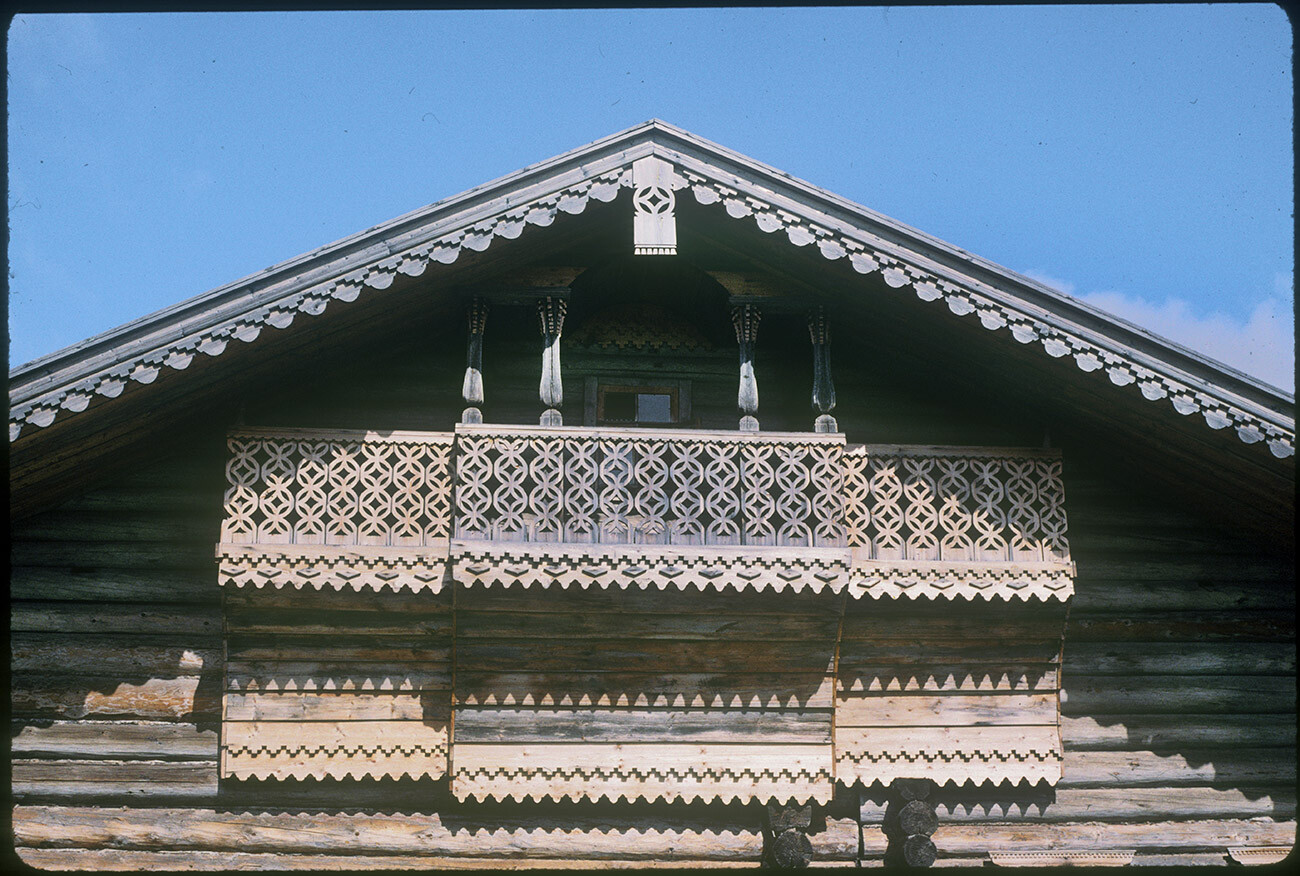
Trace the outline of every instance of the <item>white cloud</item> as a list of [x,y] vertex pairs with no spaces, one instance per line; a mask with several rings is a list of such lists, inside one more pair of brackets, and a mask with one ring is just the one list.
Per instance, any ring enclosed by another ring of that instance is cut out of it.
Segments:
[[1271,296],[1258,300],[1247,318],[1220,312],[1198,313],[1184,300],[1173,298],[1158,303],[1116,291],[1077,293],[1073,284],[1039,271],[1025,271],[1027,276],[1140,326],[1188,348],[1290,392],[1295,392],[1295,345],[1293,275],[1289,273],[1275,275]]

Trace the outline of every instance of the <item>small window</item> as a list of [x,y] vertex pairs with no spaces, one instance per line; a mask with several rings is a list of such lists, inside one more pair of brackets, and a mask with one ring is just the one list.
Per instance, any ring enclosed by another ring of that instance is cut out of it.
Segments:
[[618,425],[656,427],[682,424],[689,419],[689,382],[675,381],[658,384],[641,383],[632,379],[611,379],[590,380],[588,387],[587,425]]

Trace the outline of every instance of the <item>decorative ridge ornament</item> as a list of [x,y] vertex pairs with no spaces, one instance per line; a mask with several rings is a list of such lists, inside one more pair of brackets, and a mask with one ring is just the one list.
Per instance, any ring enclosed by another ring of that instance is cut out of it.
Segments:
[[675,197],[672,184],[673,170],[671,165],[657,157],[649,156],[635,161],[632,166],[634,219],[634,255],[677,255],[677,237],[675,219]]

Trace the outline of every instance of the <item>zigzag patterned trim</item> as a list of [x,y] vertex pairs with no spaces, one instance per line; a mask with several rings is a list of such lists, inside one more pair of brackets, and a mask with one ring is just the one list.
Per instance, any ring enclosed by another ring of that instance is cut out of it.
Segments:
[[849,583],[848,549],[825,549],[824,556],[791,557],[791,550],[754,548],[735,552],[713,548],[697,551],[668,547],[621,551],[615,548],[594,545],[589,547],[513,545],[499,547],[477,542],[452,542],[453,577],[460,583],[504,586],[617,589],[704,590],[744,589],[799,592],[842,591]]
[[1045,850],[1043,851],[989,851],[988,855],[990,862],[999,866],[1128,866],[1135,856],[1135,850]]
[[836,762],[848,762],[855,765],[870,764],[909,764],[942,762],[947,763],[999,762],[1003,763],[1036,761],[1045,763],[1063,761],[1063,754],[1058,750],[1041,751],[1034,749],[1025,750],[977,749],[931,749],[912,751],[849,751],[837,753]]
[[1171,376],[1159,374],[1130,360],[1118,350],[1108,350],[1050,324],[1028,310],[1019,310],[988,295],[974,279],[962,285],[943,278],[919,264],[923,260],[902,258],[901,246],[897,256],[884,251],[885,246],[871,247],[839,232],[692,171],[677,170],[701,205],[721,204],[732,219],[751,217],[766,234],[782,230],[791,244],[802,247],[815,243],[821,255],[830,261],[848,257],[854,270],[864,275],[878,272],[891,288],[910,286],[923,302],[943,301],[955,316],[975,315],[986,330],[1009,329],[1015,340],[1023,344],[1039,342],[1046,353],[1056,359],[1072,355],[1078,368],[1086,372],[1104,370],[1112,384],[1121,387],[1135,383],[1146,400],[1168,399],[1178,414],[1201,413],[1210,429],[1235,428],[1239,439],[1248,444],[1266,441],[1274,457],[1285,458],[1295,454],[1294,426],[1288,431],[1247,412],[1229,402],[1193,388]]
[[438,756],[447,757],[448,745],[366,745],[362,744],[344,745],[304,745],[240,745],[228,747],[226,751],[230,756],[258,758],[295,757],[355,757],[359,756],[374,757],[433,757]]
[[318,554],[299,546],[292,552],[277,553],[273,547],[261,546],[255,552],[241,545],[223,544],[217,548],[219,584],[236,588],[309,589],[396,591],[405,589],[436,594],[442,590],[448,567],[446,557],[424,549],[407,553],[387,551],[381,555],[366,552],[364,546],[333,550],[324,546]]
[[1033,599],[1067,601],[1073,596],[1074,563],[949,563],[903,562],[887,564],[860,561],[855,563],[851,572],[849,592],[854,598],[960,599],[989,601],[1018,599],[1027,602]]
[[[257,339],[264,328],[285,329],[300,315],[319,316],[332,301],[353,302],[364,292],[387,289],[399,274],[418,278],[431,263],[453,264],[464,251],[483,252],[498,238],[517,239],[526,226],[550,226],[559,213],[580,214],[592,198],[606,203],[616,197],[622,185],[630,185],[630,168],[618,168],[511,207],[501,214],[462,227],[357,268],[345,274],[277,300],[221,324],[174,339],[132,360],[111,366],[68,387],[56,390],[10,408],[9,441],[15,442],[26,426],[47,427],[63,412],[83,412],[95,396],[118,398],[130,384],[150,385],[165,370],[186,370],[198,354],[213,357],[221,355],[233,339],[247,344]],[[374,248],[387,250],[382,244]]]
[[729,769],[686,767],[617,768],[587,767],[538,766],[529,768],[511,767],[480,767],[456,771],[456,778],[460,780],[506,782],[531,780],[590,781],[673,781],[756,783],[761,782],[788,783],[830,781],[831,773],[827,770],[751,768]]

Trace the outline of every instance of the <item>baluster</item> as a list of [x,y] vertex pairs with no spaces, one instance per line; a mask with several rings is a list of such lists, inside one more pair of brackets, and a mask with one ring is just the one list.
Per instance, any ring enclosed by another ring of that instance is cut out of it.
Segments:
[[482,342],[489,305],[487,301],[479,296],[473,296],[467,312],[468,324],[467,366],[464,378],[462,392],[466,407],[462,412],[461,423],[483,423],[482,412],[478,406],[484,404],[484,392],[482,374]]
[[759,423],[756,417],[759,405],[757,384],[753,366],[754,352],[761,312],[756,304],[733,304],[731,312],[739,348],[740,374],[738,397],[738,407],[742,415],[739,425],[740,431],[759,432]]
[[563,401],[559,342],[562,331],[567,304],[563,297],[547,296],[538,301],[539,320],[544,342],[542,361],[542,370],[539,393],[541,402],[547,406],[540,419],[540,424],[544,426],[559,426],[564,423],[559,408]]
[[814,431],[820,433],[833,433],[838,431],[837,421],[830,413],[837,404],[831,371],[829,342],[830,338],[829,326],[823,305],[818,305],[808,313],[808,324],[813,351],[813,364],[814,368],[812,396],[812,405],[820,412],[815,421]]

